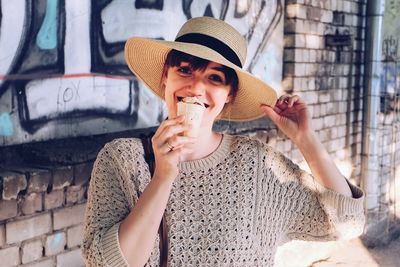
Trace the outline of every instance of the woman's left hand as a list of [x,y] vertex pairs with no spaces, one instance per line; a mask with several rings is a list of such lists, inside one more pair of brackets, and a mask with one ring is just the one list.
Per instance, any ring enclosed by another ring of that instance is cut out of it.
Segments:
[[308,108],[306,104],[299,96],[295,95],[282,95],[278,100],[275,106],[271,107],[266,105],[261,105],[262,110],[278,127],[278,128],[296,144],[301,141],[303,136],[312,133],[313,131],[311,124],[311,117]]

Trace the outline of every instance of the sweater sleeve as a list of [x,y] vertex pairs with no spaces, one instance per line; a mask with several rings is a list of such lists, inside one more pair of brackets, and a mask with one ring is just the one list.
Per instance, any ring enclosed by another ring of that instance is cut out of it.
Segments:
[[129,214],[129,206],[125,195],[121,187],[117,164],[113,156],[112,143],[108,143],[99,153],[93,167],[88,193],[88,200],[85,214],[82,253],[86,266],[129,266],[123,255],[119,245],[118,233],[120,222]]
[[[286,224],[283,230],[285,238],[306,240],[313,241],[325,241],[343,239],[350,239],[358,236],[362,234],[365,222],[365,218],[363,206],[364,196],[361,189],[353,185],[346,179],[352,192],[352,197],[348,197],[332,190],[326,188],[317,182],[312,175],[300,169],[297,165],[280,153],[267,146],[267,152],[265,164],[272,178],[277,180],[282,189],[281,192],[285,192],[286,212]],[[344,179],[344,177],[338,177],[338,179]]]

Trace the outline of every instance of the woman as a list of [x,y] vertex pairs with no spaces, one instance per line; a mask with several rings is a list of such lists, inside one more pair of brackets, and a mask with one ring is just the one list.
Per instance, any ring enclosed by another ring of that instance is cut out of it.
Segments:
[[[235,29],[222,21],[211,18],[202,17],[189,20],[183,25],[174,42],[161,41],[132,38],[128,40],[125,49],[126,60],[130,68],[143,82],[166,102],[169,116],[159,127],[152,139],[155,161],[155,169],[152,178],[143,156],[143,148],[139,139],[118,139],[106,145],[99,154],[95,163],[90,184],[84,232],[83,254],[88,266],[159,266],[159,238],[157,233],[164,210],[168,232],[168,265],[173,266],[272,266],[277,245],[291,239],[316,240],[330,240],[355,237],[362,232],[364,223],[363,204],[363,193],[359,188],[347,182],[341,174],[311,128],[311,119],[305,103],[297,96],[284,95],[277,100],[273,89],[242,69],[246,52],[246,42]],[[310,166],[313,176],[302,171],[293,163],[267,145],[242,136],[233,136],[212,132],[212,124],[218,119],[244,121],[267,115],[297,146]],[[194,127],[184,122],[185,116],[177,116],[177,103],[187,97],[195,97],[206,107],[202,118],[198,137],[188,137],[184,133]]]

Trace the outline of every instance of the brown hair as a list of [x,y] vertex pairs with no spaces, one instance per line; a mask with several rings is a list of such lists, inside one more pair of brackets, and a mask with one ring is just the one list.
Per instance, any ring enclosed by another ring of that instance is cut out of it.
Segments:
[[[210,62],[209,60],[203,59],[183,52],[172,49],[167,55],[165,62],[163,72],[164,76],[169,67],[178,67],[183,62],[188,62],[190,67],[194,70],[203,70],[207,67]],[[238,89],[238,77],[236,73],[233,69],[226,66],[222,65],[222,71],[225,76],[225,85],[229,85],[231,87],[229,95],[233,96],[232,97],[232,102],[233,102],[237,93]]]

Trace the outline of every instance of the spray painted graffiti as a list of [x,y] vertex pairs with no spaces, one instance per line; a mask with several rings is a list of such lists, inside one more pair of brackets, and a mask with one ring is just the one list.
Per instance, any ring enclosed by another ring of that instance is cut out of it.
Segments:
[[399,114],[400,108],[400,68],[399,45],[400,24],[398,18],[398,14],[400,11],[400,0],[392,0],[386,2],[383,26],[382,54],[381,89],[381,103],[380,107],[382,112],[387,115]]
[[246,69],[280,89],[283,29],[282,28],[282,0],[261,0],[257,1],[241,0],[219,0],[215,1],[187,0],[46,0],[31,1],[19,0],[12,1],[0,0],[0,145],[8,145],[49,139],[98,134],[129,129],[144,128],[157,125],[165,116],[165,110],[161,101],[151,94],[129,71],[123,57],[124,42],[130,37],[135,36],[173,40],[180,25],[190,18],[205,15],[225,20],[232,25],[247,38],[249,45]]

